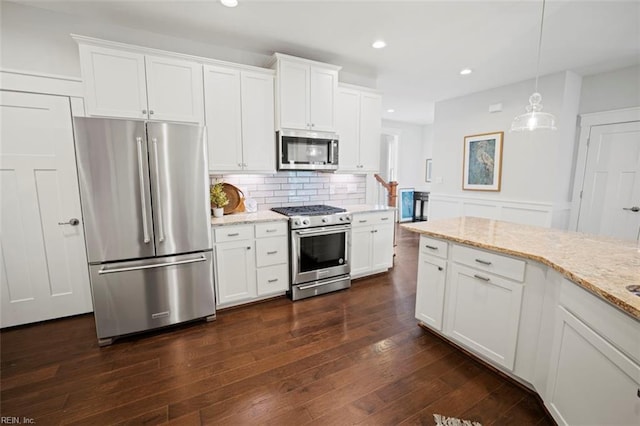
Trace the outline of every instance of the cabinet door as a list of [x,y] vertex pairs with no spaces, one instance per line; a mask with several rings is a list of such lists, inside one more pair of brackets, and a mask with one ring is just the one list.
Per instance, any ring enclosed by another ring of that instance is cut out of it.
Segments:
[[452,273],[448,286],[448,297],[445,326],[445,334],[487,358],[511,371],[514,364],[522,297],[522,285],[487,273],[458,265],[454,265],[451,269]]
[[145,63],[143,55],[124,51],[85,45],[80,45],[79,48],[83,79],[85,88],[85,99],[88,114],[92,116],[100,116],[142,119],[147,119],[147,96],[145,78]]
[[275,172],[276,164],[276,150],[274,120],[274,85],[273,76],[264,74],[247,72],[242,71],[241,76],[241,96],[243,157],[245,170],[252,171],[266,171]]
[[391,267],[393,263],[393,244],[394,228],[392,224],[387,225],[377,225],[373,228],[372,251],[372,269],[375,270],[387,269]]
[[351,253],[351,273],[352,277],[362,276],[366,274],[371,270],[372,262],[372,226],[364,226],[362,227],[356,227],[352,228]]
[[228,304],[233,302],[251,299],[257,296],[256,278],[255,249],[255,244],[253,240],[245,240],[219,244],[215,247],[215,269],[217,304],[218,306]]
[[442,322],[444,306],[444,301],[446,270],[447,261],[421,253],[419,257],[418,271],[416,293],[416,319],[426,324],[439,331],[442,331]]
[[336,106],[336,126],[339,139],[339,167],[341,171],[359,171],[359,151],[360,129],[359,125],[360,121],[360,92],[353,90],[344,88],[340,88],[337,93]]
[[206,112],[205,123],[207,127],[208,151],[208,166],[210,171],[233,171],[242,170],[242,143],[240,71],[222,67],[205,66],[204,71],[204,83]]
[[310,112],[310,121],[312,130],[325,131],[335,131],[335,121],[334,116],[335,98],[337,87],[337,71],[320,68],[310,67],[310,104],[309,108]]
[[280,124],[280,128],[308,129],[310,124],[309,117],[309,103],[310,69],[308,65],[300,64],[293,62],[282,61],[279,66],[279,73],[278,80]]
[[361,170],[368,171],[378,171],[380,166],[380,149],[381,127],[381,96],[374,94],[363,92],[360,99],[360,160]]
[[558,321],[552,355],[552,362],[549,376],[548,405],[553,416],[559,424],[584,425],[588,424],[599,425],[640,425],[640,399],[637,394],[640,387],[640,367],[619,351],[576,317],[560,306],[558,312]]
[[155,120],[203,123],[203,100],[202,65],[193,62],[169,58],[145,56],[146,66],[149,113],[149,118]]

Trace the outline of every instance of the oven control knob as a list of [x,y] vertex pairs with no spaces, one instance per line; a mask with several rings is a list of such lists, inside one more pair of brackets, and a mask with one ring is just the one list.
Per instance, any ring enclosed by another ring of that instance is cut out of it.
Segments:
[[352,216],[346,216],[345,219],[347,222],[350,222],[352,218],[350,217]]
[[306,225],[305,226],[310,224],[310,223],[309,219],[303,219],[302,221],[302,225]]
[[300,224],[300,220],[295,220],[294,224],[295,226],[299,226]]
[[325,223],[329,222],[328,221],[328,219],[326,218],[322,218],[322,222]]

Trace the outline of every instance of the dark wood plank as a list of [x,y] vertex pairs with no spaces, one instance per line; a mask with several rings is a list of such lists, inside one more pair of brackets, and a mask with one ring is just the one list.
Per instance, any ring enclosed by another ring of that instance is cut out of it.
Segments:
[[399,230],[393,271],[354,281],[352,289],[294,303],[282,297],[262,303],[220,311],[216,322],[195,322],[156,332],[124,338],[107,348],[98,348],[92,314],[0,330],[0,400],[3,416],[33,417],[39,424],[162,424],[189,425],[212,424],[316,425],[364,424],[433,423],[433,413],[481,421],[485,424],[554,424],[536,398],[436,336],[417,327],[414,315],[418,236]]

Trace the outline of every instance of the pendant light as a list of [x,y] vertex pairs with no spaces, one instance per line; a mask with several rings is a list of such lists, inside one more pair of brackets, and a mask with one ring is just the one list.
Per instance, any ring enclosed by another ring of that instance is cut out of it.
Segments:
[[554,115],[546,112],[542,112],[543,106],[541,102],[542,97],[538,90],[539,69],[541,52],[545,5],[546,0],[542,0],[542,12],[538,48],[538,52],[536,73],[534,93],[529,98],[529,104],[525,108],[527,112],[514,118],[510,131],[532,131],[542,129],[556,130]]

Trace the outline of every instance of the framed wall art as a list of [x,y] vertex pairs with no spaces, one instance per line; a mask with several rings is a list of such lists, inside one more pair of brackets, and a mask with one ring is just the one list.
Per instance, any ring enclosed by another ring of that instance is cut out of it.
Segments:
[[503,137],[504,131],[466,136],[464,140],[463,183],[462,190],[491,191],[500,191],[501,185],[502,154],[503,148]]
[[413,216],[414,202],[413,198],[414,192],[414,188],[402,188],[398,190],[398,198],[399,220],[401,222],[409,221],[413,220]]
[[425,178],[425,182],[430,183],[432,180],[432,160],[433,159],[430,158],[426,159]]

